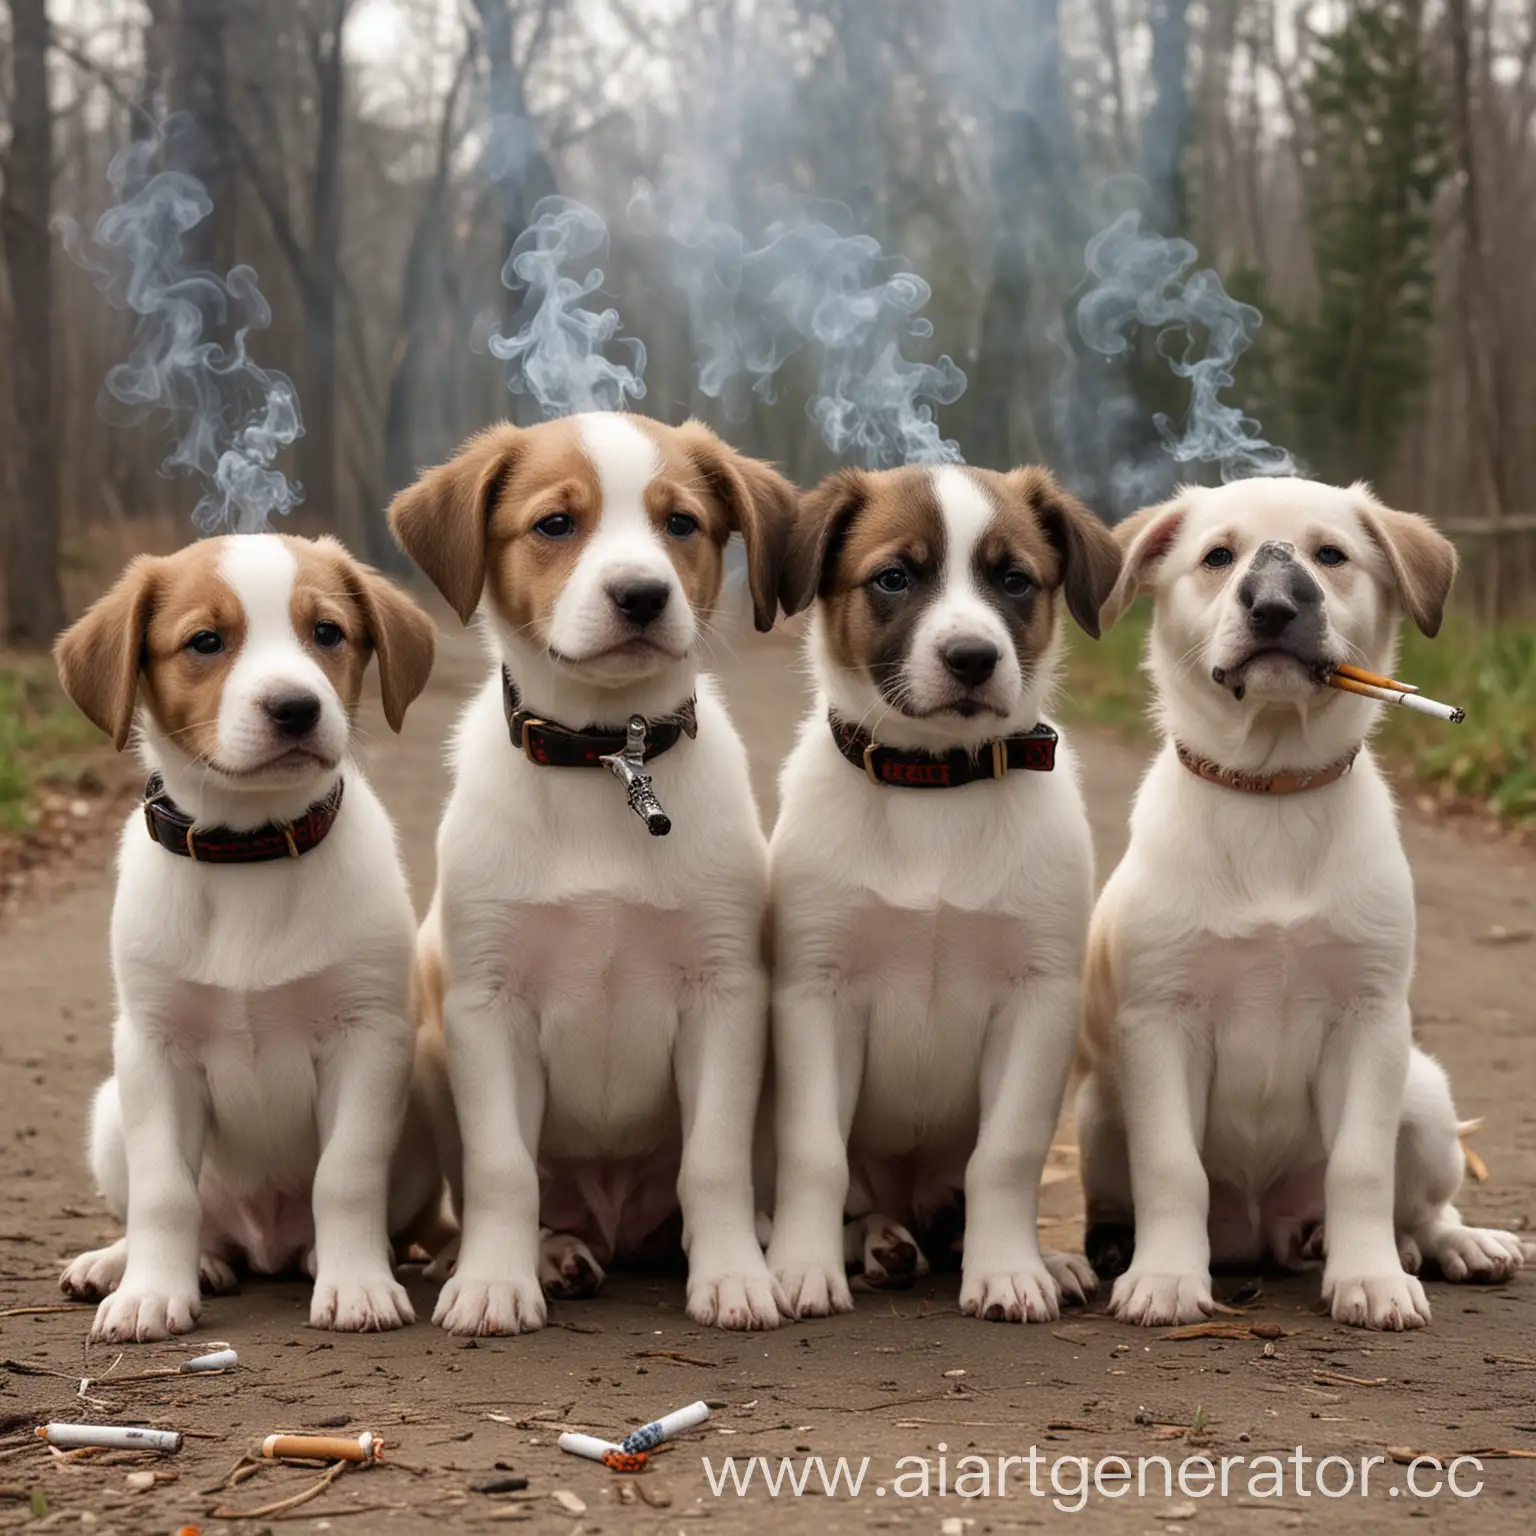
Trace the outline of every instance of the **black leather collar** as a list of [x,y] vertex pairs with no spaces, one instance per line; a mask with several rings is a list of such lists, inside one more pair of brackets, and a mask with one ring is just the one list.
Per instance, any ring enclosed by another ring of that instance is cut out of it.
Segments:
[[829,715],[830,730],[840,753],[878,785],[914,788],[953,788],[976,782],[1002,780],[1010,770],[1048,772],[1053,770],[1058,736],[1052,728],[1042,723],[1028,731],[995,740],[974,749],[957,748],[937,754],[880,745],[864,729]]
[[162,776],[153,773],[145,785],[144,812],[149,836],[169,852],[198,862],[224,864],[258,863],[302,856],[323,841],[336,821],[342,803],[344,783],[340,778],[326,799],[315,803],[290,823],[269,823],[247,831],[198,825],[166,796]]
[[[507,669],[502,669],[503,703],[512,742],[535,765],[561,767],[604,767],[603,758],[625,753],[628,740],[626,730],[575,729],[539,718],[521,706],[520,694]],[[645,721],[646,733],[643,760],[647,762],[672,748],[684,736],[692,740],[697,734],[695,699],[689,698],[673,715]]]

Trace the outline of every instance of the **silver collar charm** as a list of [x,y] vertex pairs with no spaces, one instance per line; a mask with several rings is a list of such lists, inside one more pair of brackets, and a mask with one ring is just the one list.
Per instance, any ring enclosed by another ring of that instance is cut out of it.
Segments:
[[621,752],[601,756],[599,760],[625,786],[630,807],[645,823],[651,836],[666,836],[671,829],[671,822],[653,791],[651,775],[646,771],[644,754],[647,741],[647,723],[641,715],[633,715],[628,720],[626,744]]

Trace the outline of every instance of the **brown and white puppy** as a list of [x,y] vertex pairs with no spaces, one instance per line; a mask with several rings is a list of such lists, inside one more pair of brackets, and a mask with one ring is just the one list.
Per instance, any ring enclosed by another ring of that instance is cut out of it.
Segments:
[[1414,965],[1415,901],[1391,792],[1366,745],[1381,707],[1323,682],[1340,662],[1392,673],[1403,610],[1429,636],[1437,632],[1456,566],[1454,548],[1423,518],[1386,508],[1367,489],[1276,477],[1188,490],[1120,525],[1126,568],[1104,614],[1110,623],[1141,589],[1156,600],[1146,660],[1165,743],[1136,794],[1128,852],[1103,889],[1094,917],[1086,998],[1087,1074],[1077,1100],[1091,1256],[1117,1279],[1110,1307],[1123,1320],[1150,1326],[1190,1322],[1213,1311],[1210,1265],[1273,1261],[1300,1269],[1327,1248],[1321,1290],[1338,1321],[1394,1331],[1426,1324],[1430,1309],[1416,1272],[1425,1263],[1450,1280],[1505,1280],[1522,1262],[1521,1244],[1510,1234],[1466,1227],[1452,1202],[1465,1167],[1445,1071],[1412,1043],[1409,991]]
[[[127,1221],[127,1237],[71,1262],[60,1282],[70,1294],[103,1296],[93,1334],[107,1340],[155,1339],[190,1330],[200,1311],[200,1287],[228,1289],[237,1264],[274,1274],[303,1262],[315,1277],[311,1324],[351,1330],[395,1327],[411,1320],[410,1302],[392,1276],[389,1237],[433,1210],[442,1186],[426,1127],[396,1156],[413,1060],[408,994],[414,917],[390,819],[352,758],[353,719],[367,662],[377,655],[386,717],[395,730],[431,672],[435,632],[411,600],[332,541],[269,535],[211,538],[167,557],[136,559],[113,588],[56,645],[65,691],[121,749],[136,726],[146,767],[162,782],[155,804],[191,819],[178,853],[150,835],[143,808],[130,815],[122,837],[111,941],[118,1000],[113,1075],[96,1094],[90,1162],[109,1206]],[[260,845],[280,856],[247,861]]]
[[[1093,888],[1091,836],[1071,754],[1063,744],[1050,761],[1036,734],[1057,676],[1065,608],[1090,635],[1120,566],[1112,535],[1043,468],[993,472],[949,466],[834,475],[805,500],[785,586],[786,610],[816,603],[809,644],[819,694],[781,777],[781,808],[770,851],[775,956],[774,1025],[778,1170],[770,1266],[800,1317],[850,1308],[842,1225],[851,1218],[867,1276],[922,1267],[913,1229],[938,1229],[964,1205],[962,1310],[990,1318],[1034,1321],[1058,1316],[1062,1292],[1081,1298],[1094,1282],[1082,1260],[1039,1252],[1037,1191],[1071,1065],[1082,959]],[[981,765],[985,780],[957,784]]]
[[[595,413],[535,426],[486,430],[396,499],[390,518],[398,539],[467,622],[478,610],[493,661],[486,683],[464,713],[452,747],[455,778],[438,841],[439,886],[419,942],[418,993],[431,1030],[441,1018],[441,1137],[463,1218],[462,1242],[435,1319],[453,1333],[514,1333],[540,1327],[547,1316],[541,1276],[554,1291],[586,1288],[602,1279],[602,1263],[664,1242],[681,1203],[691,1317],[728,1328],[772,1328],[781,1308],[754,1232],[749,1145],[766,1044],[767,979],[760,951],[767,859],[742,745],[701,662],[712,637],[730,534],[743,537],[756,625],[771,628],[795,495],[769,467],[741,457],[696,422],[677,428],[618,413]],[[585,766],[552,766],[540,746],[544,725],[621,742],[634,715],[652,729],[685,718],[692,699],[697,726],[646,764],[672,830],[653,838],[592,748]],[[502,676],[541,725],[510,739]]]

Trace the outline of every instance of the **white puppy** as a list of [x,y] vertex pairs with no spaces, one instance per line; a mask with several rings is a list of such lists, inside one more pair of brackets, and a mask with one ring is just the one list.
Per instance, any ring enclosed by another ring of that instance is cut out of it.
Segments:
[[94,1101],[90,1158],[101,1192],[127,1224],[127,1237],[70,1263],[60,1282],[69,1294],[104,1296],[92,1334],[103,1340],[151,1340],[190,1330],[200,1312],[200,1290],[232,1287],[235,1263],[274,1273],[303,1262],[315,1277],[311,1324],[350,1330],[393,1328],[411,1320],[410,1302],[392,1275],[389,1235],[432,1213],[441,1187],[428,1133],[404,1150],[391,1177],[413,1060],[408,996],[413,914],[391,822],[351,757],[352,715],[369,656],[378,654],[385,714],[395,730],[431,672],[433,626],[414,603],[331,541],[264,535],[209,539],[164,558],[141,557],[59,642],[55,653],[66,692],[121,750],[136,720],[151,786],[123,832],[111,940],[119,1010],[114,1033],[114,1072]]
[[948,466],[834,475],[804,502],[784,595],[791,612],[818,598],[809,642],[819,695],[782,774],[780,815],[771,844],[778,1170],[770,1265],[800,1317],[850,1308],[842,1222],[868,1279],[901,1278],[925,1267],[917,1237],[964,1224],[961,1310],[988,1318],[1035,1321],[1057,1317],[1063,1289],[1080,1300],[1094,1281],[1083,1261],[1039,1252],[1037,1190],[1064,1094],[1078,1023],[1080,978],[1093,888],[1091,835],[1071,755],[1042,720],[1062,649],[1060,599],[1090,634],[1120,566],[1112,535],[1042,469],[1000,474]]
[[1104,615],[1112,623],[1140,587],[1156,597],[1147,662],[1165,742],[1136,796],[1128,852],[1103,891],[1093,922],[1086,1003],[1088,1073],[1077,1098],[1091,1256],[1103,1274],[1121,1271],[1111,1304],[1119,1318],[1149,1326],[1192,1321],[1213,1311],[1209,1265],[1273,1259],[1295,1267],[1326,1247],[1323,1292],[1338,1320],[1380,1329],[1418,1328],[1431,1314],[1415,1270],[1427,1260],[1447,1279],[1505,1279],[1522,1261],[1519,1242],[1507,1233],[1466,1228],[1452,1204],[1464,1166],[1446,1074],[1412,1044],[1408,995],[1414,956],[1414,898],[1391,793],[1365,744],[1381,706],[1323,684],[1339,662],[1390,674],[1395,662],[1399,603],[1426,634],[1436,633],[1456,566],[1453,548],[1424,519],[1384,508],[1362,484],[1345,490],[1297,479],[1254,479],[1216,489],[1192,489],[1120,526],[1127,563]]
[[[749,1150],[766,1044],[767,978],[761,951],[767,855],[750,786],[746,755],[712,679],[701,674],[731,532],[744,537],[757,627],[772,627],[782,553],[795,506],[792,488],[769,468],[737,455],[697,423],[675,428],[618,413],[485,431],[395,500],[390,517],[398,539],[467,622],[479,609],[493,660],[486,684],[464,713],[453,744],[454,785],[438,837],[439,887],[420,938],[417,993],[432,1051],[452,1083],[438,1090],[440,1142],[462,1211],[463,1239],[435,1319],[457,1334],[514,1333],[540,1327],[547,1316],[540,1275],[557,1294],[593,1288],[609,1258],[677,1248],[672,1224],[681,1206],[691,1317],[730,1328],[772,1328],[781,1308],[754,1231]],[[632,721],[655,787],[648,825],[602,759],[623,755]]]

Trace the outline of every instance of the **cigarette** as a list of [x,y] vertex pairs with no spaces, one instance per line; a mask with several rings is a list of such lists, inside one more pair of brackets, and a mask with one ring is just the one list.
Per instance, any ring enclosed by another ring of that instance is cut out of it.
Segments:
[[1330,687],[1384,703],[1396,705],[1455,724],[1461,724],[1466,717],[1463,709],[1427,698],[1415,692],[1408,692],[1361,682],[1335,671],[1327,680]]
[[559,1448],[569,1453],[602,1463],[613,1470],[623,1472],[640,1472],[644,1467],[648,1459],[644,1451],[628,1451],[620,1446],[589,1435],[572,1432],[563,1432],[558,1439]]
[[193,1373],[225,1370],[235,1367],[238,1363],[237,1351],[227,1349],[186,1360],[179,1367],[180,1373]]
[[356,1438],[275,1434],[265,1437],[262,1448],[262,1457],[267,1458],[289,1457],[333,1461],[370,1462],[374,1460],[378,1447],[371,1433],[366,1431]]
[[710,1418],[710,1410],[707,1404],[700,1400],[641,1427],[628,1434],[621,1444],[621,1449],[627,1452],[646,1451],[684,1431],[703,1423]]
[[171,1453],[179,1452],[184,1441],[181,1433],[133,1426],[50,1424],[36,1428],[36,1436],[51,1446],[63,1448],[92,1448],[150,1450]]
[[1378,687],[1408,693],[1419,693],[1417,687],[1383,675],[1349,664],[1341,664],[1334,669],[1338,673],[1357,682],[1365,683]]

